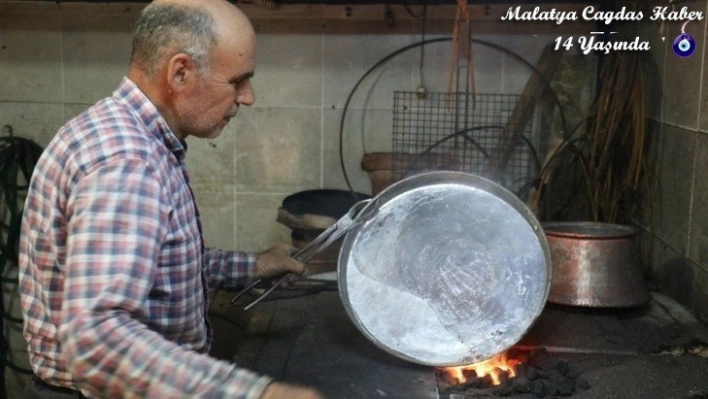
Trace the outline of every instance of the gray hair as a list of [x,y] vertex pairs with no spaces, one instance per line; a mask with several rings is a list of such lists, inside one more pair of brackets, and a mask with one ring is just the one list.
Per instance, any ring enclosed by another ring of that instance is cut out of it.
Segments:
[[211,52],[217,43],[218,37],[215,31],[215,22],[212,16],[205,11],[197,8],[171,4],[162,4],[158,2],[148,5],[142,12],[134,30],[131,63],[139,67],[150,77],[154,76],[165,62],[177,53],[185,53],[193,59],[197,67],[198,72],[202,74],[208,71]]

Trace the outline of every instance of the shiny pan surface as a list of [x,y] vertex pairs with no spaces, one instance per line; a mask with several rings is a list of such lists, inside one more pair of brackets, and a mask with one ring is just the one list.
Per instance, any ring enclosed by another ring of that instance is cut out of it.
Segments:
[[341,298],[350,317],[360,331],[380,348],[400,358],[419,364],[435,366],[456,366],[474,363],[502,353],[519,341],[534,322],[545,305],[550,285],[551,264],[546,238],[536,218],[518,198],[498,184],[478,176],[459,172],[432,172],[414,176],[393,184],[377,195],[372,203],[379,211],[346,235],[339,256],[338,278]]

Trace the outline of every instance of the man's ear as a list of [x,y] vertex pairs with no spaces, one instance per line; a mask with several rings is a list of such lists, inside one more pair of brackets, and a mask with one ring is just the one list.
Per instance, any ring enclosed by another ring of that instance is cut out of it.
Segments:
[[188,55],[184,53],[178,53],[169,60],[167,68],[167,82],[173,92],[178,93],[182,92],[188,88],[192,84],[196,76],[196,66],[192,58]]

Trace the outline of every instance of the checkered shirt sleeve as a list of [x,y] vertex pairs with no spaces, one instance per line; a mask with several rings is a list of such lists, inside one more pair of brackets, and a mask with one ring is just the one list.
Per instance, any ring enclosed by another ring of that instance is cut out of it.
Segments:
[[125,80],[112,99],[94,107],[71,123],[48,146],[33,176],[24,212],[20,253],[20,291],[31,363],[36,374],[49,383],[79,389],[89,397],[159,398],[194,397],[258,398],[271,379],[205,355],[211,343],[206,312],[207,283],[248,277],[253,273],[253,255],[227,251],[203,250],[196,209],[182,162],[165,143],[164,135],[170,134],[157,112],[130,81]]

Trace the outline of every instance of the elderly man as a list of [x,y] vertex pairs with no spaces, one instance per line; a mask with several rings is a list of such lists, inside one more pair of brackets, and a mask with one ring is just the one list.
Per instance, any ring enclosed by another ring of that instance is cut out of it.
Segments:
[[320,398],[315,390],[274,382],[266,377],[207,356],[212,337],[206,314],[208,285],[242,283],[287,272],[303,273],[303,265],[289,258],[289,247],[278,246],[257,254],[214,250],[204,246],[199,217],[184,162],[185,137],[216,138],[241,106],[255,102],[250,80],[254,71],[255,32],[245,15],[225,0],[158,0],[145,8],[136,26],[130,71],[115,92],[63,126],[45,150],[33,176],[23,216],[20,263],[20,292],[30,359],[35,375],[26,392],[29,397],[149,397]]

